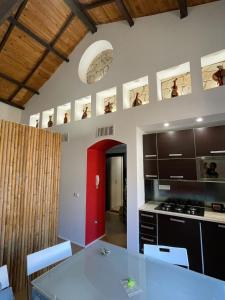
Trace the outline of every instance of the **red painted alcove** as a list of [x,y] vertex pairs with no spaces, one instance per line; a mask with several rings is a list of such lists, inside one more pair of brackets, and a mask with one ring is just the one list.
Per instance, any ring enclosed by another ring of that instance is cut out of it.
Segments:
[[[87,245],[99,238],[105,234],[105,202],[106,174],[106,165],[105,152],[111,148],[122,143],[115,140],[108,139],[97,142],[93,145],[87,149],[87,165],[86,204],[86,224],[85,241],[85,245]],[[96,187],[96,175],[99,175],[100,181],[98,189]]]

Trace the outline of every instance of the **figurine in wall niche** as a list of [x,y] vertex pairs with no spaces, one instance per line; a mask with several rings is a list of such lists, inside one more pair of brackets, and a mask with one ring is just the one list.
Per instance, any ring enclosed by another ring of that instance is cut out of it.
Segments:
[[112,111],[113,107],[113,103],[108,102],[108,104],[106,105],[104,110],[105,114],[113,112]]
[[64,124],[67,124],[68,122],[68,113],[65,113],[64,118]]
[[174,97],[175,97],[179,96],[178,89],[178,87],[176,83],[178,79],[176,78],[173,82],[173,84],[171,94],[172,99]]
[[225,70],[222,65],[218,66],[217,65],[218,71],[215,72],[212,76],[213,80],[216,81],[219,86],[223,86],[224,84]]
[[36,120],[36,128],[39,128],[39,120]]
[[87,107],[83,110],[82,119],[86,119],[88,115],[87,110],[88,112],[88,107],[86,106]]
[[143,100],[139,99],[139,94],[137,91],[135,99],[133,102],[132,107],[136,107],[137,106],[142,105],[142,101]]
[[49,118],[48,125],[49,128],[53,126],[52,116],[50,114]]

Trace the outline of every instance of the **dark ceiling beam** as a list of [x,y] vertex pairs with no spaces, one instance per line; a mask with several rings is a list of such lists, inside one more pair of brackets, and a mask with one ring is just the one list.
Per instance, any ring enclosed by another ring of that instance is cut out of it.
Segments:
[[98,0],[92,3],[82,4],[83,8],[87,10],[88,10],[100,7],[101,6],[107,5],[108,4],[115,3],[115,0]]
[[188,16],[188,11],[187,0],[178,0],[178,2],[180,10],[180,18],[182,19]]
[[85,11],[82,5],[76,0],[64,0],[64,1],[69,7],[74,14],[75,15],[82,21],[89,30],[93,33],[97,32],[97,28],[96,25],[90,17]]
[[131,28],[134,24],[134,22],[126,6],[123,1],[124,0],[115,0],[116,3],[118,7],[122,14],[125,18],[129,24]]
[[10,82],[20,87],[21,88],[27,89],[29,91],[35,94],[38,94],[39,96],[39,92],[28,86],[22,83],[7,75],[0,72],[0,78],[1,78]]
[[1,98],[0,97],[0,102],[6,104],[10,106],[15,107],[19,109],[24,110],[25,108],[24,107],[17,104],[9,101],[5,99]]
[[69,59],[62,54],[57,50],[54,48],[44,40],[38,36],[25,26],[13,17],[9,17],[8,19],[11,24],[13,24],[22,31],[40,44],[47,49],[56,55],[61,59],[64,61],[69,62]]
[[0,25],[4,23],[4,22],[14,11],[18,9],[19,5],[20,6],[23,1],[24,0],[1,0],[0,3]]
[[[4,47],[7,41],[15,26],[13,26],[15,25],[10,23],[10,24],[1,42],[0,43],[0,53],[1,51]],[[22,13],[28,1],[29,0],[24,0],[26,1],[23,1],[21,5],[19,7],[14,17],[17,21],[18,20]]]
[[[54,47],[56,43],[57,43],[61,36],[66,30],[71,23],[74,18],[74,14],[71,12],[62,26],[50,44],[53,48]],[[27,83],[29,80],[38,69],[41,65],[47,56],[50,52],[49,49],[46,49],[39,60],[35,65],[31,71],[29,73],[23,82],[23,84],[27,84]],[[13,92],[9,99],[10,102],[14,99],[20,90],[20,88],[17,89],[17,90]]]

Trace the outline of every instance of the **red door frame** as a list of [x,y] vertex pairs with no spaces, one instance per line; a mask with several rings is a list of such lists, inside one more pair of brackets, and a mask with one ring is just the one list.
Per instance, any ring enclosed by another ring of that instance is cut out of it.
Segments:
[[[87,149],[87,168],[86,191],[86,219],[85,242],[85,246],[91,243],[105,234],[105,206],[106,172],[105,168],[106,164],[105,152],[114,146],[118,145],[123,143],[115,140],[107,139],[98,142],[93,145]],[[98,174],[100,179],[98,189],[96,186],[96,176]]]

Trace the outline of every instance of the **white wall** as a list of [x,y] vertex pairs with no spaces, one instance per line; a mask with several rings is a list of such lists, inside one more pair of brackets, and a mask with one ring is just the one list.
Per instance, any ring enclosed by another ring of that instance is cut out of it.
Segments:
[[13,122],[20,123],[22,118],[22,110],[15,108],[11,106],[7,105],[3,103],[0,103],[0,119],[11,121]]
[[[86,183],[86,148],[96,141],[95,135],[97,126],[115,125],[116,130],[114,139],[127,144],[127,154],[128,226],[128,248],[133,251],[138,251],[138,208],[144,201],[144,195],[142,153],[142,129],[146,127],[148,131],[161,130],[163,122],[167,121],[180,126],[192,126],[195,118],[202,115],[208,123],[211,119],[224,119],[225,109],[225,87],[203,92],[201,79],[200,58],[205,55],[225,48],[224,32],[225,24],[225,0],[189,9],[189,17],[180,21],[178,12],[173,12],[137,19],[133,28],[129,28],[126,22],[121,22],[100,26],[97,33],[93,35],[88,34],[71,55],[69,64],[64,63],[49,81],[40,91],[41,96],[34,96],[27,105],[23,117],[23,121],[28,123],[30,115],[92,94],[93,106],[93,118],[56,127],[55,130],[70,133],[70,142],[63,144],[59,235],[84,245],[85,221]],[[86,85],[79,80],[77,72],[80,59],[86,48],[95,40],[106,39],[110,41],[114,48],[114,60],[110,70],[104,79],[93,85]],[[156,72],[189,61],[191,65],[191,70],[193,86],[191,95],[180,97],[167,102],[157,101]],[[122,84],[141,77],[149,75],[150,91],[150,104],[123,111],[122,98]],[[117,112],[111,114],[95,117],[95,97],[96,93],[117,85],[118,101]],[[74,192],[78,192],[81,197],[77,198],[72,197]]]

